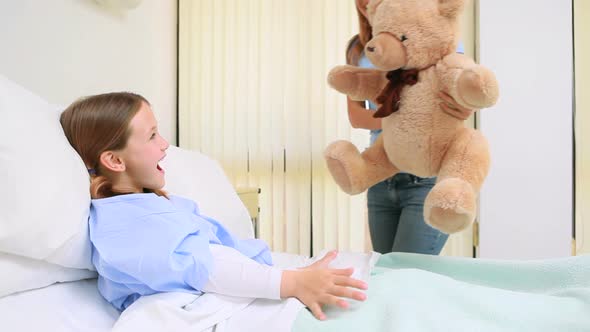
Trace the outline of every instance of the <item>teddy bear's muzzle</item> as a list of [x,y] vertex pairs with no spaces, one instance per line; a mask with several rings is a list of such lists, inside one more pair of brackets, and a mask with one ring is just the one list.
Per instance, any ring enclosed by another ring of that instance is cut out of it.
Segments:
[[365,53],[369,60],[379,69],[386,71],[396,70],[405,66],[406,64],[406,52],[405,47],[401,41],[390,33],[382,32],[373,37],[367,44],[365,48]]

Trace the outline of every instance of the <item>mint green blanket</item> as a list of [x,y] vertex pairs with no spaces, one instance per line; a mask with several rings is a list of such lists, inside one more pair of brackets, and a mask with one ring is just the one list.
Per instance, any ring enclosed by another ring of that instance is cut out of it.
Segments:
[[326,308],[327,321],[317,321],[306,309],[298,315],[292,331],[388,331],[536,331],[590,331],[590,255],[565,258],[534,261],[507,261],[446,257],[399,253],[394,253],[381,256],[370,277],[367,301],[351,303],[351,309]]

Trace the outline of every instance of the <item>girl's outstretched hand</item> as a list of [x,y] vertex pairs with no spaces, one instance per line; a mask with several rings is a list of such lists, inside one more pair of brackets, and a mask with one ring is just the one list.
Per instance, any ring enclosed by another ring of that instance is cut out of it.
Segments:
[[334,269],[328,267],[338,254],[334,251],[328,253],[321,259],[307,267],[297,270],[284,270],[281,282],[281,297],[295,297],[308,307],[316,318],[322,320],[326,318],[321,305],[334,305],[343,308],[348,308],[349,304],[344,298],[348,298],[360,301],[366,300],[366,294],[354,289],[366,290],[368,287],[366,282],[352,278],[353,268],[341,269]]

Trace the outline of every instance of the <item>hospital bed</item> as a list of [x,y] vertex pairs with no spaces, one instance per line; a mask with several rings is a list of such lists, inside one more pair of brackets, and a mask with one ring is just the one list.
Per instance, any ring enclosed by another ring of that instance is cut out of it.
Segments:
[[[97,331],[110,331],[119,316],[119,312],[103,299],[98,292],[96,280],[93,275],[83,275],[80,280],[56,283],[45,286],[51,280],[31,287],[46,286],[41,288],[25,290],[0,298],[0,331]],[[167,171],[168,184],[167,189],[171,192],[180,193],[199,201],[201,208],[220,220],[229,220],[228,224],[233,231],[245,237],[253,237],[253,224],[246,208],[225,177],[222,170],[217,163],[201,154],[189,152],[172,146],[168,151],[167,159],[161,164]],[[37,278],[33,273],[45,274],[50,272],[44,271],[44,266],[39,266],[37,271],[28,272],[19,278]],[[255,204],[256,200],[251,197],[252,190],[240,190],[240,193],[246,193],[245,201]],[[0,272],[3,278],[12,272],[8,268]],[[12,256],[2,255],[0,259],[7,259]],[[185,174],[177,179],[174,174]],[[60,275],[67,280],[68,276]],[[201,188],[198,191],[191,188]],[[71,278],[78,278],[74,274]]]
[[[63,107],[52,105],[40,97],[0,75],[0,181],[4,189],[0,195],[0,323],[0,331],[111,331],[120,314],[98,294],[96,275],[90,261],[90,247],[87,222],[90,199],[88,191],[88,173],[80,158],[67,142],[59,123],[59,115]],[[198,203],[201,213],[219,221],[240,238],[254,238],[257,219],[257,188],[233,188],[218,163],[205,155],[172,146],[167,150],[167,157],[160,163],[167,173],[165,191],[189,198]],[[278,266],[301,266],[311,261],[307,257],[273,252],[273,259]]]
[[[60,109],[0,75],[0,183],[4,186],[0,194],[0,331],[176,331],[184,329],[171,327],[172,322],[196,318],[179,317],[184,311],[171,311],[169,304],[193,309],[200,304],[192,294],[157,294],[158,298],[133,317],[133,308],[146,297],[141,298],[121,315],[98,294],[96,276],[90,261],[90,247],[87,224],[89,202],[87,170],[64,136],[58,121]],[[590,257],[574,257],[566,259],[531,262],[490,261],[420,255],[385,255],[382,260],[389,265],[373,298],[383,297],[383,301],[374,308],[388,310],[379,314],[369,311],[330,312],[331,317],[351,317],[362,312],[364,318],[355,321],[380,326],[352,326],[345,320],[334,319],[326,323],[326,330],[421,331],[590,331]],[[217,162],[202,154],[171,146],[162,165],[167,172],[166,191],[198,201],[202,213],[217,219],[240,238],[254,237],[252,217]],[[213,296],[202,307],[206,312],[196,320],[197,325],[210,327],[191,331],[213,330],[209,317],[224,313],[226,306],[240,307],[243,303],[236,300],[223,301]],[[366,279],[375,262],[375,255],[369,253],[352,256],[344,256],[340,266],[354,266],[357,278]],[[306,257],[273,252],[273,259],[279,267],[303,266],[312,261]],[[255,201],[250,210],[256,212],[255,191],[242,190],[244,201]],[[263,320],[255,331],[280,331]],[[139,317],[141,329],[123,328],[134,317]],[[239,324],[224,331],[242,331]],[[297,323],[310,322],[298,317]],[[380,282],[378,274],[371,282]]]

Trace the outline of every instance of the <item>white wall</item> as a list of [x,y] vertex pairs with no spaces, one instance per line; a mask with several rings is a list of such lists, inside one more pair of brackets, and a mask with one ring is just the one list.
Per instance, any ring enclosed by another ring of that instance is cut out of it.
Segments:
[[67,105],[78,97],[101,92],[126,90],[142,94],[150,101],[160,122],[160,132],[174,144],[176,135],[176,77],[177,47],[176,28],[177,20],[175,0],[145,0],[135,9],[128,11],[118,11],[100,6],[94,0],[52,0],[48,1],[30,0],[0,0],[0,73],[39,94],[52,102]]
[[480,112],[481,129],[491,144],[492,168],[481,193],[480,257],[529,259],[567,256],[571,254],[572,206],[572,30],[572,10],[570,1],[556,0],[481,0],[480,4],[479,35],[479,62],[495,71],[500,85],[500,99],[496,107]]

